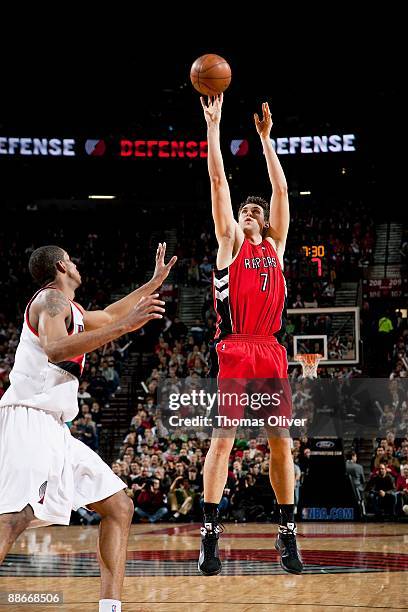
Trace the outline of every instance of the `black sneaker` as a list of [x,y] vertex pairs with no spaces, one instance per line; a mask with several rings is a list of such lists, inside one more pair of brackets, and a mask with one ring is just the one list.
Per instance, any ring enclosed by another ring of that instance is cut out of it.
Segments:
[[205,522],[201,528],[201,543],[200,554],[198,562],[198,569],[204,576],[211,576],[220,574],[222,567],[219,557],[218,541],[220,532],[221,534],[225,528],[216,519],[209,522]]
[[275,545],[275,549],[280,553],[280,564],[282,568],[289,573],[300,574],[303,570],[303,564],[297,548],[296,537],[296,528],[294,523],[288,523],[287,526],[279,526],[279,530]]

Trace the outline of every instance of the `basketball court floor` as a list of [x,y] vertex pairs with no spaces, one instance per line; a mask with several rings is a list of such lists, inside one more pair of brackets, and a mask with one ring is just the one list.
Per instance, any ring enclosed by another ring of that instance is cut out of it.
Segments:
[[[241,612],[279,610],[294,612],[408,610],[408,530],[406,524],[379,523],[360,524],[340,523],[299,523],[298,528],[299,541],[306,568],[304,575],[290,575],[280,569],[274,547],[276,524],[227,524],[221,542],[223,562],[223,575],[214,577],[203,577],[197,573],[197,554],[199,542],[199,524],[161,525],[132,525],[122,606],[124,612]],[[98,567],[95,552],[97,527],[71,527],[34,528],[21,535],[0,569],[0,610],[26,611],[47,610],[57,612],[92,612],[98,609],[99,590]],[[6,594],[10,592],[61,592],[65,603],[58,605],[6,604]]]

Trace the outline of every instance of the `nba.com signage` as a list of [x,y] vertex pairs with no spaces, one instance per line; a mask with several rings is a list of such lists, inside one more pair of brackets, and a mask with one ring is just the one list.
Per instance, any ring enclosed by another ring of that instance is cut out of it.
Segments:
[[354,507],[303,507],[301,512],[303,520],[332,521],[346,521],[348,520],[353,521],[355,517]]
[[65,139],[53,138],[39,138],[17,137],[0,137],[0,155],[17,156],[44,156],[67,157],[71,157],[76,155],[75,148],[75,139],[69,138]]
[[296,136],[276,138],[276,140],[271,139],[273,147],[279,155],[292,154],[290,155],[300,154],[332,153],[341,152],[352,152],[356,151],[355,142],[356,137],[355,134],[349,134],[335,135],[309,136]]

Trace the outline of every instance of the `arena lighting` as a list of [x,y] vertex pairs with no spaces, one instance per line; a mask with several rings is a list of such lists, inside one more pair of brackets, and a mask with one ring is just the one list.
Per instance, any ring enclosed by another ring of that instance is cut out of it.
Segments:
[[300,191],[299,193],[301,196],[310,195],[311,195],[311,191]]
[[114,195],[90,195],[89,194],[88,199],[114,199],[117,197]]

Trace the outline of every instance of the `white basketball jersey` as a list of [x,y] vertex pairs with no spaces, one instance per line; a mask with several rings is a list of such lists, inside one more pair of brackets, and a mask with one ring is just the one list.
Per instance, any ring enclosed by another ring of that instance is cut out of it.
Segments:
[[[10,374],[10,386],[0,400],[0,406],[20,405],[34,408],[57,414],[64,421],[71,421],[78,414],[78,404],[77,395],[79,383],[79,377],[82,372],[85,359],[85,354],[58,364],[50,363],[46,354],[40,343],[37,331],[32,328],[29,321],[29,309],[32,302],[43,289],[59,290],[52,287],[44,287],[37,292],[30,301],[26,308],[21,336],[16,352],[14,366]],[[84,331],[83,315],[81,310],[71,299],[71,324],[67,334],[79,333]]]

